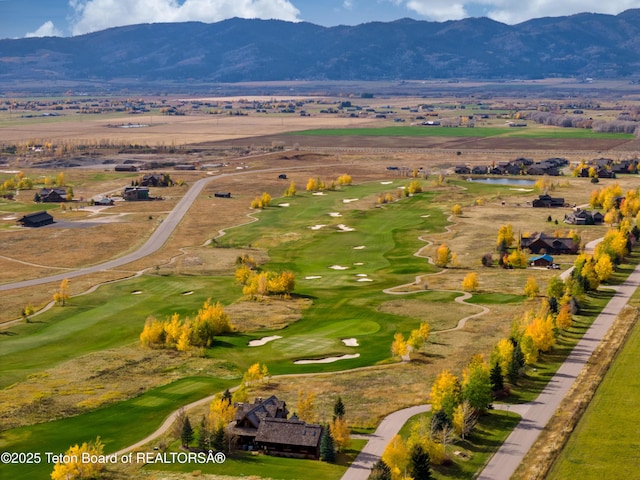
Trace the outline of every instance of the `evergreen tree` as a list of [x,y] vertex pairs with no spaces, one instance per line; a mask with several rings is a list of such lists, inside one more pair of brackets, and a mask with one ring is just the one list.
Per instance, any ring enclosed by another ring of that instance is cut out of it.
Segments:
[[342,401],[340,396],[339,396],[336,401],[333,408],[334,416],[334,421],[337,417],[338,418],[342,419],[346,413],[344,404]]
[[491,388],[493,392],[499,392],[504,390],[504,382],[502,374],[502,370],[499,362],[496,362],[491,370],[490,375]]
[[513,384],[515,384],[520,376],[525,364],[524,356],[521,349],[519,342],[513,338],[510,339],[514,346],[514,348],[510,365],[509,364],[508,375],[509,381]]
[[431,422],[432,430],[435,432],[440,432],[443,428],[451,426],[451,421],[443,409],[437,411],[432,415]]
[[229,405],[231,404],[232,400],[232,395],[228,388],[223,392],[222,398],[228,401]]
[[225,443],[225,431],[223,426],[219,426],[213,433],[211,443],[212,448],[217,451],[224,451]]
[[184,421],[181,434],[181,440],[183,448],[188,448],[190,442],[192,442],[194,438],[194,432],[189,420],[188,415]]
[[392,480],[391,471],[389,467],[384,461],[380,459],[373,466],[370,474],[367,480]]
[[411,477],[415,480],[430,480],[432,479],[429,454],[423,449],[422,445],[418,443],[412,448],[410,458]]
[[335,461],[335,453],[333,437],[331,435],[330,429],[328,425],[323,428],[320,446],[320,458],[322,461],[331,463]]
[[201,450],[206,450],[210,447],[211,434],[208,429],[208,428],[205,416],[203,415],[202,419],[201,419],[199,432],[198,439],[198,448]]

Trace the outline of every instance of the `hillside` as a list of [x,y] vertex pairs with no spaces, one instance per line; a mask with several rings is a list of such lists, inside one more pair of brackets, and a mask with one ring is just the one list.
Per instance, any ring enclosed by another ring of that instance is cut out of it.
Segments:
[[517,25],[507,25],[485,18],[471,18],[458,21],[432,22],[403,19],[387,23],[376,22],[352,26],[324,27],[308,23],[294,23],[272,20],[231,19],[212,24],[196,23],[149,24],[120,27],[69,38],[33,38],[0,40],[0,82],[13,83],[24,81],[107,81],[118,80],[161,81],[238,82],[290,80],[359,80],[363,81],[460,78],[481,79],[529,79],[566,76],[608,78],[632,77],[640,66],[640,9],[632,9],[615,16],[586,13],[563,17],[534,19]]

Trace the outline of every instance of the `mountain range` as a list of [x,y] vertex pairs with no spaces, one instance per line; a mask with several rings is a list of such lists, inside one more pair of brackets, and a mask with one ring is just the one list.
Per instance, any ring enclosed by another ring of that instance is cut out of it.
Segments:
[[235,18],[210,24],[196,22],[137,25],[113,28],[84,35],[65,38],[53,37],[0,40],[0,85],[24,82],[91,81],[181,82],[190,81],[213,83],[284,81],[302,80],[367,81],[465,78],[470,79],[531,79],[553,77],[636,78],[640,72],[640,9],[631,9],[615,15],[585,13],[561,17],[533,19],[516,25],[508,25],[485,18],[469,18],[457,21],[433,22],[403,19],[392,22],[375,22],[352,26],[325,27],[309,23]]

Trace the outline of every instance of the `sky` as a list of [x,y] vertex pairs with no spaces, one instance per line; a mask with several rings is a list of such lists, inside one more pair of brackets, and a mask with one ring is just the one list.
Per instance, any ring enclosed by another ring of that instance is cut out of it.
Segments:
[[325,26],[352,25],[375,21],[387,22],[406,17],[422,20],[437,21],[456,20],[469,17],[487,17],[500,22],[513,25],[532,18],[561,16],[584,12],[592,12],[614,15],[631,8],[640,8],[640,0],[392,0],[0,0],[0,38],[13,38],[78,35],[117,26],[144,23],[195,21],[210,23],[234,17],[273,19],[292,21],[305,21]]

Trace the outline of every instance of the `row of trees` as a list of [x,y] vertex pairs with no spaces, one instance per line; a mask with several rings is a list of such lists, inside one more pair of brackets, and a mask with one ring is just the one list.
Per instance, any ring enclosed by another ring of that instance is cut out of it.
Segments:
[[151,315],[147,320],[140,336],[141,345],[150,348],[160,348],[173,349],[184,352],[188,351],[193,347],[208,347],[212,345],[216,335],[231,332],[233,328],[228,315],[224,311],[220,302],[212,303],[208,298],[193,320],[188,319],[182,320],[179,314],[174,313],[171,318],[161,322]]
[[346,173],[341,175],[334,180],[331,180],[328,184],[322,179],[317,177],[313,177],[309,178],[306,185],[305,190],[309,192],[318,192],[326,190],[334,190],[340,186],[346,186],[351,185],[353,180],[351,175]]
[[411,331],[409,338],[406,341],[404,335],[400,332],[395,333],[391,348],[391,352],[394,357],[398,357],[410,359],[411,352],[420,350],[427,342],[430,332],[430,325],[426,322],[421,322],[418,328]]

